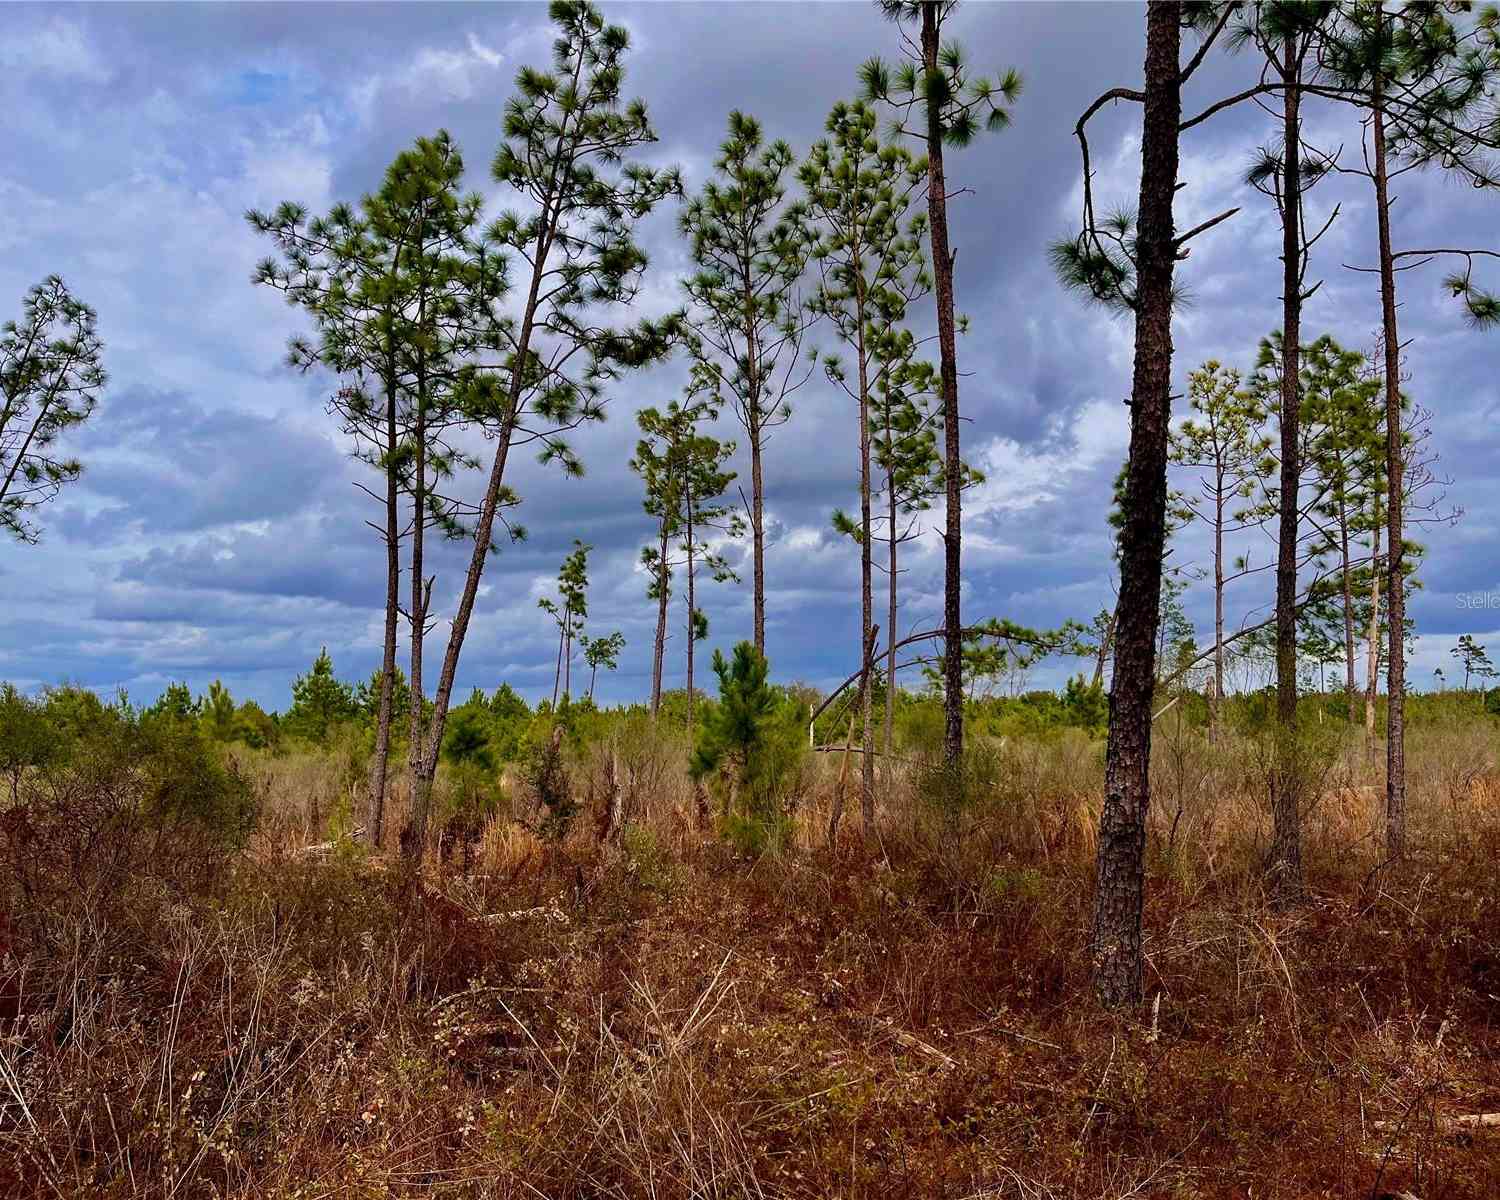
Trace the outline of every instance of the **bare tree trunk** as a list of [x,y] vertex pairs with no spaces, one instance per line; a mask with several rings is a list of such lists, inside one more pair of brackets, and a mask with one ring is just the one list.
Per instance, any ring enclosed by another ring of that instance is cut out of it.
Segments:
[[861,689],[862,744],[864,748],[861,766],[861,810],[864,835],[868,838],[874,834],[875,816],[874,740],[871,686],[874,664],[873,581],[872,543],[873,533],[871,494],[871,444],[869,424],[869,382],[864,330],[864,282],[857,253],[855,265],[859,328],[857,339],[859,386],[858,418],[859,426],[861,527],[861,665],[863,673]]
[[1179,160],[1181,3],[1159,2],[1148,6],[1137,253],[1138,275],[1130,448],[1120,546],[1120,590],[1104,796],[1098,835],[1096,890],[1091,935],[1094,983],[1102,1003],[1113,1006],[1138,1003],[1142,987],[1142,920],[1155,658],[1165,532],[1172,353],[1172,292],[1176,253],[1173,207]]
[[662,690],[665,644],[669,602],[669,575],[667,565],[668,544],[667,525],[663,520],[660,533],[658,578],[657,582],[659,591],[657,619],[655,636],[652,680],[651,715],[654,719],[659,712]]
[[872,625],[866,637],[862,658],[861,703],[863,745],[861,799],[862,831],[867,840],[875,835],[876,816],[874,784],[874,757],[871,691],[873,680],[875,642],[879,632],[879,625]]
[[1116,607],[1112,612],[1101,640],[1095,663],[1095,668],[1092,680],[1092,687],[1099,687],[1102,683],[1104,670],[1112,651],[1117,628],[1119,612],[1117,603]]
[[[1378,69],[1374,76],[1372,119],[1383,325],[1386,417],[1387,496],[1387,751],[1386,850],[1389,858],[1399,858],[1405,855],[1407,824],[1404,752],[1404,604],[1403,457],[1400,385],[1400,346],[1397,323],[1396,282],[1391,238],[1384,119],[1383,77]],[[1376,5],[1377,39],[1384,39],[1384,8],[1382,3]]]
[[[953,259],[948,242],[945,174],[941,112],[936,102],[927,105],[928,210],[937,316],[944,429],[945,505],[944,659],[943,674],[945,717],[944,755],[945,785],[950,801],[957,801],[963,745],[962,631],[961,602],[962,468],[956,348]],[[921,45],[924,69],[933,75],[939,71],[940,39],[940,3],[936,0],[923,0],[921,11]]]
[[569,619],[570,603],[565,601],[563,613],[563,621],[559,629],[559,645],[555,669],[554,690],[551,706],[555,713],[561,692],[563,659],[565,644],[565,632],[567,623]]
[[1214,554],[1215,624],[1214,681],[1209,716],[1210,738],[1217,739],[1219,735],[1224,679],[1224,572],[1223,567],[1224,487],[1222,470],[1216,482],[1215,501]]
[[753,561],[753,638],[756,649],[765,656],[766,639],[764,512],[761,432],[759,415],[752,415],[750,434],[752,505],[751,517]]
[[1380,573],[1378,567],[1380,557],[1381,531],[1379,520],[1379,490],[1374,495],[1375,523],[1372,528],[1371,587],[1371,608],[1367,636],[1367,667],[1365,705],[1365,730],[1367,754],[1373,766],[1376,748],[1376,706],[1378,690]]
[[1300,141],[1300,38],[1288,38],[1282,78],[1287,85],[1283,95],[1282,227],[1283,237],[1283,336],[1281,389],[1279,534],[1276,579],[1277,749],[1272,798],[1273,836],[1270,867],[1273,891],[1284,902],[1296,899],[1303,889],[1300,828],[1302,783],[1297,730],[1297,567],[1301,477],[1300,410],[1301,406],[1300,347],[1302,276]]
[[691,480],[685,480],[685,509],[687,546],[686,563],[687,634],[686,659],[687,721],[690,744],[694,734],[694,661],[696,634],[695,607],[694,500],[691,489]]
[[858,710],[851,710],[845,745],[834,792],[828,830],[828,844],[831,851],[837,844],[837,835],[843,813],[849,762],[851,755]]
[[1342,494],[1339,499],[1339,523],[1341,566],[1341,581],[1345,651],[1346,679],[1345,683],[1346,697],[1349,707],[1349,720],[1353,721],[1353,706],[1357,688],[1354,619],[1351,570],[1350,563],[1351,559],[1348,509],[1345,498]]
[[897,680],[897,658],[898,576],[897,503],[894,478],[888,471],[887,478],[890,541],[888,547],[887,643],[887,672],[884,723],[884,748],[890,764],[894,749],[894,714]]
[[[525,380],[523,373],[513,372],[503,417],[497,430],[496,448],[475,528],[471,558],[451,628],[435,694],[424,755],[415,788],[426,803],[430,797],[461,650],[468,631],[493,536],[495,518],[500,505],[507,462]],[[515,362],[525,362],[530,351],[540,299],[543,274],[556,231],[555,225],[544,225],[538,235],[531,279],[516,342]],[[413,703],[421,706],[420,696],[413,695]],[[425,841],[425,827],[420,834]]]
[[369,845],[376,850],[381,846],[384,832],[384,815],[391,735],[398,634],[400,577],[399,478],[394,463],[397,440],[397,388],[394,355],[388,355],[386,386],[386,526],[385,530],[387,578],[382,667],[375,742],[370,768],[366,824]]
[[410,594],[410,678],[411,700],[408,755],[410,812],[408,819],[409,834],[405,848],[410,860],[419,863],[425,845],[430,813],[431,789],[423,785],[422,772],[424,760],[424,703],[423,654],[426,623],[426,595],[430,594],[424,586],[424,543],[426,510],[427,412],[427,389],[425,351],[418,351],[416,409],[413,421],[412,501],[413,515]]

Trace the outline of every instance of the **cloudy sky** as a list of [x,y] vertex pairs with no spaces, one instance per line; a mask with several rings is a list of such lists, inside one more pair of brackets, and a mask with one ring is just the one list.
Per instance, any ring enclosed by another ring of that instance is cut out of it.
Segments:
[[[0,676],[29,687],[68,679],[149,699],[170,679],[224,680],[238,696],[285,708],[290,682],[326,644],[345,678],[366,676],[378,660],[383,572],[356,466],[323,406],[331,384],[282,365],[300,316],[249,280],[267,249],[242,214],[290,198],[317,212],[373,189],[389,159],[416,137],[447,128],[467,155],[471,187],[504,204],[487,171],[516,69],[548,61],[550,40],[544,5],[8,6],[0,53],[5,150],[0,159],[0,308],[13,317],[27,288],[54,271],[98,311],[111,381],[95,419],[71,440],[88,473],[44,514],[41,546],[0,546]],[[1124,455],[1131,329],[1065,295],[1051,277],[1044,248],[1077,220],[1076,117],[1102,89],[1139,83],[1144,21],[1135,4],[970,3],[953,21],[977,66],[1020,69],[1027,85],[1012,128],[952,157],[958,300],[973,329],[960,344],[966,454],[989,478],[966,503],[965,616],[1003,616],[1042,627],[1089,616],[1112,600],[1106,514],[1111,479]],[[680,164],[690,189],[704,181],[731,108],[748,110],[801,154],[819,134],[831,103],[854,94],[861,60],[899,51],[895,33],[868,4],[607,4],[633,36],[627,91],[645,97],[662,138],[651,159]],[[532,539],[493,560],[460,671],[460,688],[509,682],[530,697],[549,690],[555,645],[537,605],[575,535],[594,543],[592,628],[626,634],[621,670],[598,688],[609,699],[639,696],[648,684],[652,614],[635,558],[650,529],[628,461],[639,407],[670,401],[684,379],[680,362],[623,381],[609,398],[609,421],[578,438],[589,474],[566,481],[528,461],[514,474]],[[1500,606],[1500,497],[1491,481],[1500,441],[1499,341],[1464,329],[1430,269],[1404,277],[1402,317],[1413,395],[1433,411],[1434,442],[1464,520],[1429,534],[1413,681],[1424,687],[1459,633],[1493,634]],[[854,422],[847,399],[814,379],[767,450],[769,652],[777,675],[826,684],[857,657],[858,556],[829,530],[830,510],[855,502]],[[1178,377],[1210,355],[1249,368],[1258,338],[1279,323],[1279,234],[1269,202],[1239,182],[1253,148],[1273,136],[1268,116],[1249,106],[1197,128],[1185,139],[1178,221],[1184,226],[1233,203],[1245,209],[1196,244],[1182,272],[1193,301],[1177,322]],[[1309,307],[1305,328],[1363,348],[1379,322],[1373,280],[1345,267],[1370,263],[1374,214],[1361,179],[1321,186],[1314,208],[1342,207],[1314,265],[1326,282]],[[1403,245],[1480,243],[1495,227],[1495,201],[1441,180],[1409,176],[1400,184],[1396,235]],[[1094,136],[1102,196],[1129,203],[1136,188],[1138,109],[1105,112]],[[941,599],[940,552],[930,543],[911,549],[901,631],[930,627]],[[669,296],[687,267],[671,203],[644,226],[653,296]],[[748,589],[707,585],[713,646],[748,634]],[[1188,106],[1214,98],[1250,68],[1226,57],[1195,76]],[[1333,113],[1311,113],[1312,140],[1357,158],[1359,134]],[[1272,583],[1264,577],[1229,597],[1232,619],[1264,609]],[[450,553],[437,559],[439,603],[451,609],[464,561]],[[1195,587],[1189,611],[1208,629],[1209,595]],[[680,635],[669,646],[671,681],[681,682]],[[1078,664],[1060,661],[1035,676],[1054,683]],[[1203,541],[1188,536],[1180,555],[1201,558]]]

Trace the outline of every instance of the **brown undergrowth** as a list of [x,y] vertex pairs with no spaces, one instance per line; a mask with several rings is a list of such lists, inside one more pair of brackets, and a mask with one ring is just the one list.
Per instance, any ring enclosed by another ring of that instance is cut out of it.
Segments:
[[1290,913],[1272,910],[1258,886],[1265,831],[1253,749],[1174,742],[1169,729],[1159,739],[1147,940],[1147,1007],[1126,1017],[1101,1014],[1089,996],[1085,956],[1098,748],[1082,739],[1002,747],[996,795],[956,818],[930,814],[909,780],[887,780],[878,843],[849,830],[832,851],[821,838],[835,765],[822,764],[791,851],[749,862],[698,830],[687,788],[661,779],[628,805],[620,839],[602,844],[587,813],[561,844],[539,841],[520,810],[488,827],[467,873],[435,859],[416,880],[346,839],[310,853],[305,802],[271,793],[259,836],[207,888],[158,870],[64,901],[40,924],[16,909],[0,937],[0,1195],[23,1197],[1144,1197],[1492,1198],[1500,1194],[1500,1130],[1455,1119],[1500,1110],[1500,796],[1487,745],[1414,762],[1416,854],[1397,868],[1374,858],[1380,806],[1357,747],[1332,763],[1307,816],[1311,897]]

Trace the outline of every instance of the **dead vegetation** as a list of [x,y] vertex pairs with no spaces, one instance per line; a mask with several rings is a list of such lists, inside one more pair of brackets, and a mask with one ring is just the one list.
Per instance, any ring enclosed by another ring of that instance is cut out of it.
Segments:
[[[1160,732],[1147,919],[1148,1007],[1128,1019],[1103,1016],[1091,1000],[1083,955],[1100,778],[1099,745],[1077,733],[993,746],[993,788],[958,816],[935,813],[904,768],[884,783],[880,844],[824,842],[836,760],[818,763],[787,851],[750,861],[700,829],[691,783],[655,743],[592,747],[567,765],[582,811],[564,840],[545,841],[523,786],[480,835],[469,868],[437,847],[420,879],[338,833],[339,790],[358,774],[313,757],[245,760],[263,810],[255,838],[207,877],[200,855],[109,878],[109,888],[7,889],[0,963],[0,1193],[22,1197],[1209,1197],[1490,1198],[1500,1193],[1500,988],[1500,786],[1493,726],[1476,724],[1412,740],[1414,856],[1398,869],[1379,862],[1379,796],[1359,744],[1337,742],[1307,824],[1312,900],[1288,914],[1267,905],[1259,881],[1270,825],[1255,745],[1169,727]],[[601,842],[598,806],[617,802],[623,823]],[[50,869],[89,874],[87,854]]]

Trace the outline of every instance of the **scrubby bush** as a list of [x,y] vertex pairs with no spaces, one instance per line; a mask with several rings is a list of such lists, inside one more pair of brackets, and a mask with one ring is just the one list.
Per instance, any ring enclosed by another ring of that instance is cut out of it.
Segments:
[[96,902],[114,903],[142,881],[154,881],[182,893],[216,887],[231,856],[244,846],[257,818],[256,799],[251,784],[204,738],[196,723],[165,714],[138,715],[123,701],[108,706],[83,689],[67,688],[51,692],[40,702],[9,693],[5,697],[8,757],[11,797],[0,821],[0,858],[7,868],[21,920],[43,925],[60,912]]

